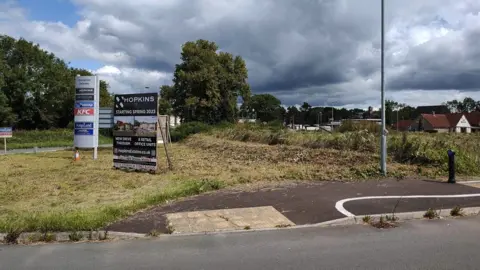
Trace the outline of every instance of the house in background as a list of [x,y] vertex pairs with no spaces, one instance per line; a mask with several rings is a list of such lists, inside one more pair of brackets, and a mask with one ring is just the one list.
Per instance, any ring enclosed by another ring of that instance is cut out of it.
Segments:
[[465,115],[461,113],[457,113],[441,114],[431,113],[433,114],[422,114],[415,120],[411,126],[411,129],[417,131],[422,131],[444,133],[450,132],[459,133],[471,133],[472,128],[470,124]]
[[472,132],[480,132],[480,112],[473,112],[469,113],[466,113],[464,114],[469,123],[470,123]]
[[399,131],[408,131],[412,130],[412,125],[414,124],[414,120],[401,120],[397,123],[392,124],[392,128]]

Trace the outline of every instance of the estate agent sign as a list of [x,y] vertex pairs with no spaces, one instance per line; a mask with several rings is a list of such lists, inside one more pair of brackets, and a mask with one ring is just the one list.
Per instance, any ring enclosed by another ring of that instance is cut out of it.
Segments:
[[115,95],[114,100],[114,119],[113,134],[114,138],[113,151],[113,160],[115,168],[121,168],[145,171],[157,171],[157,140],[158,118],[157,112],[158,104],[158,93],[141,94]]

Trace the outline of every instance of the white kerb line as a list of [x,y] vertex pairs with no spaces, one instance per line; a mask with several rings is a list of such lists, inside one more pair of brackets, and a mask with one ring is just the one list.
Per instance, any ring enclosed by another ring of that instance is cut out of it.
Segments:
[[348,217],[355,217],[355,215],[344,208],[344,204],[347,202],[361,200],[384,199],[406,199],[411,198],[415,199],[430,198],[461,198],[480,197],[480,193],[476,193],[472,194],[467,194],[445,195],[421,195],[391,196],[373,196],[361,197],[349,198],[338,201],[335,205],[336,210]]

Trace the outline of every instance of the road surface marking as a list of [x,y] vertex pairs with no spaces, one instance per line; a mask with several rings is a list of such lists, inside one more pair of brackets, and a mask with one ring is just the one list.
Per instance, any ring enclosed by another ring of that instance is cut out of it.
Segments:
[[355,217],[355,215],[348,211],[344,208],[344,204],[347,202],[361,200],[384,199],[406,199],[411,198],[415,199],[430,198],[461,198],[480,197],[480,193],[476,193],[474,194],[468,194],[446,195],[417,195],[395,196],[371,196],[361,197],[347,198],[336,202],[335,207],[339,212],[348,217]]

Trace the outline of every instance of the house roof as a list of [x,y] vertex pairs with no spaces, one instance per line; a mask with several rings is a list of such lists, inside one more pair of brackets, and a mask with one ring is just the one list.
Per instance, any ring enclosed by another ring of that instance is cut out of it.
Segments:
[[463,116],[463,114],[461,113],[449,113],[451,114],[446,114],[446,116],[450,124],[449,128],[450,127],[456,127],[460,120]]
[[468,114],[460,113],[451,113],[447,114],[422,114],[422,117],[431,124],[433,128],[447,128],[456,127],[462,117],[465,115],[466,120],[470,123],[477,123],[476,126],[480,125],[480,113],[472,113]]
[[397,123],[393,124],[393,127],[398,127],[400,129],[406,129],[410,127],[414,122],[414,120],[401,120]]
[[478,127],[480,126],[480,112],[473,112],[469,113],[465,113],[465,117],[466,117],[468,122],[469,122],[471,126]]
[[446,115],[444,114],[421,114],[422,118],[427,121],[431,124],[432,128],[450,128],[451,126],[449,121]]

